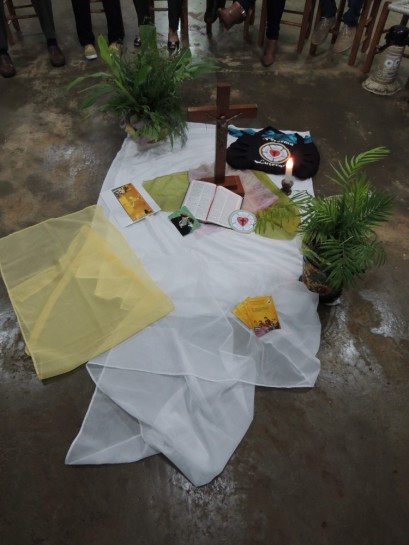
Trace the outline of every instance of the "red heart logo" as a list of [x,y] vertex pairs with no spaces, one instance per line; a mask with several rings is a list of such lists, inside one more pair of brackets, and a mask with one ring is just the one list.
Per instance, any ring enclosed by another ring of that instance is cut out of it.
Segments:
[[237,220],[238,222],[241,226],[245,226],[248,222],[248,218],[246,217],[238,216]]
[[269,153],[274,157],[276,157],[280,155],[280,151],[279,150],[271,149],[270,148]]

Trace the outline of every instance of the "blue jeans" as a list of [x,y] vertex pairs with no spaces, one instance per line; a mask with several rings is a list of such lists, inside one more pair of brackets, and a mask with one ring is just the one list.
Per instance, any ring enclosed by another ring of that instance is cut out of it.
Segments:
[[[342,21],[348,26],[355,27],[358,23],[364,0],[348,0],[348,9],[343,13]],[[327,18],[334,17],[336,16],[337,8],[335,0],[320,0],[321,16]]]

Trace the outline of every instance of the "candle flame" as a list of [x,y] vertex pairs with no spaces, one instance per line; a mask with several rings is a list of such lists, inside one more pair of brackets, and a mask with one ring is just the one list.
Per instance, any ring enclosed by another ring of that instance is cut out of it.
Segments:
[[287,169],[291,169],[292,171],[293,165],[294,163],[292,158],[291,157],[287,160],[286,165]]

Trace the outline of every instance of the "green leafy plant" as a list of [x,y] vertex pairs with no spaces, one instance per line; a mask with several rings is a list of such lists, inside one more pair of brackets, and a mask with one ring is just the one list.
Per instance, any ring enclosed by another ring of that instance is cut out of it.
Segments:
[[185,112],[181,100],[182,82],[216,70],[217,64],[212,58],[199,61],[194,59],[189,49],[182,49],[170,55],[157,47],[156,28],[151,25],[141,25],[140,32],[142,46],[138,53],[120,56],[110,51],[107,43],[103,36],[99,36],[97,40],[101,58],[107,66],[107,70],[77,78],[68,85],[68,90],[86,81],[97,81],[81,90],[86,96],[79,108],[84,109],[94,105],[99,105],[99,109],[117,114],[122,127],[134,138],[144,138],[150,141],[156,141],[169,137],[172,143],[175,138],[181,138],[185,143],[187,125]]
[[[338,162],[336,167],[331,165],[335,175],[329,177],[341,190],[339,194],[332,196],[312,196],[302,191],[289,200],[298,208],[299,220],[298,232],[302,238],[302,251],[305,257],[326,275],[326,282],[334,292],[354,284],[370,267],[382,265],[385,260],[384,248],[375,231],[377,227],[388,220],[392,214],[393,196],[375,189],[370,182],[366,173],[364,167],[387,156],[390,151],[384,147],[378,147]],[[276,225],[286,210],[279,210],[274,219]]]

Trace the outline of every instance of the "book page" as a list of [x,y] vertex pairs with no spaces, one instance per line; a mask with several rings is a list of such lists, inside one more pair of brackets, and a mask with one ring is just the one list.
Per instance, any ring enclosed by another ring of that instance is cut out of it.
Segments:
[[206,221],[208,213],[214,197],[216,186],[212,183],[195,180],[191,180],[183,203],[199,221]]
[[215,196],[206,221],[225,227],[230,228],[229,221],[229,217],[232,212],[241,208],[243,198],[235,193],[219,185],[216,190]]

